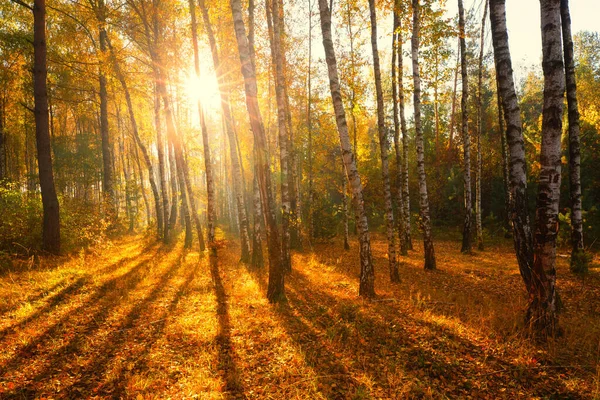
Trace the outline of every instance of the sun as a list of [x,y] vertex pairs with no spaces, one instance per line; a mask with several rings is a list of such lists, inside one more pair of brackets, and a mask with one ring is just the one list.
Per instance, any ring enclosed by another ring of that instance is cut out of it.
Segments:
[[220,104],[220,95],[216,77],[212,74],[204,72],[198,77],[192,70],[184,81],[184,89],[190,102],[200,101],[205,109],[217,110]]

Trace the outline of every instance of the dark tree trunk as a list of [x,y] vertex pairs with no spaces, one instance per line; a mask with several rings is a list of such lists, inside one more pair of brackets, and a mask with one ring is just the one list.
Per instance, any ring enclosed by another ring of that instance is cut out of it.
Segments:
[[[104,70],[104,62],[100,61],[99,78],[100,114],[100,126],[101,142],[103,165],[103,184],[104,204],[106,208],[106,213],[111,221],[116,218],[116,200],[115,195],[113,166],[111,156],[111,148],[109,132],[107,82]],[[97,10],[99,26],[99,42],[101,55],[100,59],[103,60],[106,49],[107,34],[105,25],[106,23],[106,10],[104,0],[98,0]]]
[[42,243],[43,249],[54,254],[60,253],[60,222],[59,205],[54,182],[50,137],[49,132],[49,120],[47,86],[46,48],[46,11],[45,0],[34,0],[33,10],[34,22],[34,38],[33,42],[34,50],[34,108],[36,128],[36,142],[38,158],[38,168],[43,208],[43,220]]

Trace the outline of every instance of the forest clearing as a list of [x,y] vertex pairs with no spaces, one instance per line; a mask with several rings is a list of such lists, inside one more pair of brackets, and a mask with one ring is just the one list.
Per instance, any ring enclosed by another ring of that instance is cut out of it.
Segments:
[[[68,257],[40,259],[28,267],[2,271],[0,282],[0,345],[4,350],[0,356],[0,398],[132,398],[273,399],[516,398],[591,399],[600,396],[600,275],[597,263],[585,281],[569,275],[567,262],[559,262],[558,269],[566,275],[560,282],[565,303],[570,304],[561,316],[564,336],[546,344],[532,344],[519,329],[526,300],[509,240],[492,244],[486,253],[460,254],[456,240],[438,242],[443,254],[438,271],[422,271],[417,247],[401,266],[401,282],[393,285],[384,271],[376,269],[378,297],[370,302],[357,298],[357,252],[341,250],[342,242],[315,245],[314,252],[295,253],[293,271],[287,281],[287,303],[272,305],[261,295],[266,285],[266,271],[249,269],[237,261],[238,244],[223,239],[216,268],[196,251],[184,250],[181,241],[171,247],[149,242],[140,236],[130,236],[102,249]],[[373,253],[378,266],[385,263],[385,239],[374,240]]]
[[596,0],[55,0],[0,0],[0,399],[526,399],[600,399],[600,31]]

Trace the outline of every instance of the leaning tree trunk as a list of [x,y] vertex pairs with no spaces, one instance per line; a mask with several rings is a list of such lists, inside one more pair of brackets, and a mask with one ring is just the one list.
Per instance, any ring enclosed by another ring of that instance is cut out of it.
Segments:
[[384,113],[383,91],[381,81],[380,65],[377,44],[377,24],[375,0],[369,0],[370,17],[371,27],[371,41],[376,92],[378,136],[380,147],[381,165],[384,194],[385,215],[387,231],[388,249],[388,257],[391,282],[399,282],[400,278],[399,276],[394,229],[394,220],[392,200],[390,184],[388,152],[388,143],[385,124]]
[[361,269],[360,277],[359,295],[369,298],[375,297],[374,280],[374,274],[367,217],[364,204],[362,183],[356,165],[355,155],[352,150],[350,142],[345,112],[342,100],[336,60],[331,32],[331,14],[326,0],[319,0],[319,6],[324,49],[327,63],[331,95],[334,108],[343,157],[347,176],[352,190],[358,231],[359,235]]
[[505,0],[490,0],[490,18],[496,70],[496,78],[506,124],[506,134],[509,152],[509,163],[510,213],[513,230],[513,240],[520,273],[524,281],[531,304],[537,296],[532,269],[533,265],[533,241],[528,212],[526,162],[520,110],[516,94],[507,33],[505,6]]
[[291,271],[290,240],[291,238],[290,231],[290,215],[291,209],[289,179],[289,137],[288,126],[286,118],[286,94],[284,89],[285,83],[283,67],[283,62],[281,33],[279,9],[279,4],[278,0],[266,0],[267,15],[267,19],[272,21],[272,33],[271,48],[272,62],[275,68],[275,87],[277,107],[277,114],[279,137],[280,159],[280,171],[282,236],[282,255],[284,270],[287,272]]
[[540,0],[541,14],[544,84],[544,101],[542,119],[542,138],[540,160],[540,172],[538,180],[538,192],[536,204],[536,216],[534,238],[534,256],[533,271],[535,290],[535,296],[528,309],[529,324],[539,333],[551,336],[557,333],[557,314],[559,310],[558,294],[555,287],[556,281],[556,242],[559,224],[558,217],[561,177],[561,144],[563,105],[565,89],[565,74],[562,54],[560,0]]
[[[225,75],[221,64],[215,39],[207,8],[204,0],[199,0],[200,7],[206,32],[208,38],[213,60],[213,65],[217,75],[217,79],[221,100],[221,107],[227,135],[229,140],[234,190],[236,198],[236,204],[240,226],[241,252],[240,262],[245,263],[250,262],[250,253],[249,224],[244,197],[245,192],[244,187],[243,176],[241,168],[241,158],[238,157],[236,146],[236,138],[229,100],[227,85],[225,81]],[[192,21],[192,36],[194,49],[196,69],[199,71],[199,58],[195,12],[195,2],[190,0],[190,10]]]
[[477,149],[476,180],[476,208],[475,212],[476,220],[476,233],[478,250],[482,251],[484,248],[482,226],[482,214],[481,191],[482,156],[481,145],[482,126],[483,122],[482,115],[482,94],[483,72],[483,62],[485,38],[485,23],[487,15],[488,0],[485,0],[484,8],[484,12],[481,25],[480,48],[478,70],[477,112],[477,128],[476,145]]
[[57,255],[60,251],[60,222],[59,205],[54,183],[49,126],[49,119],[47,85],[47,75],[46,56],[47,52],[46,41],[46,11],[45,0],[34,0],[33,10],[34,22],[34,64],[33,68],[34,88],[34,109],[36,129],[36,143],[38,158],[38,167],[43,209],[43,220],[42,243],[43,249]]
[[421,120],[420,79],[418,54],[419,50],[420,20],[420,11],[419,0],[412,0],[413,10],[413,28],[411,44],[414,88],[414,93],[413,97],[414,111],[415,130],[417,154],[417,166],[419,182],[420,198],[420,212],[424,243],[424,268],[430,270],[436,268],[436,264],[434,248],[431,231],[431,223],[426,178],[424,156],[424,141]]
[[574,56],[572,35],[571,34],[571,21],[568,0],[561,0],[562,33],[563,41],[566,83],[568,110],[569,134],[569,179],[571,210],[571,244],[572,248],[571,259],[571,270],[578,272],[586,271],[587,266],[583,255],[584,249],[582,218],[581,184],[580,177],[580,131]]
[[404,223],[405,223],[402,175],[403,177],[402,156],[400,144],[400,124],[398,112],[398,80],[402,78],[402,61],[397,59],[402,57],[400,38],[401,36],[400,0],[395,0],[395,6],[393,20],[392,53],[391,71],[392,87],[393,114],[394,130],[394,140],[395,156],[397,172],[397,197],[399,214],[398,219],[398,226],[400,245],[400,253],[405,257],[408,253],[408,246]]
[[465,26],[463,0],[458,0],[461,59],[462,94],[461,101],[461,122],[463,142],[464,166],[464,208],[465,212],[461,252],[466,253],[470,253],[472,249],[471,236],[472,200],[471,185],[470,140],[468,124],[468,84],[467,61],[466,51]]
[[251,52],[244,24],[240,0],[230,0],[230,2],[242,72],[245,84],[246,103],[251,127],[254,136],[256,149],[255,154],[255,160],[260,193],[266,220],[269,257],[269,279],[267,293],[267,297],[270,302],[277,302],[285,299],[284,282],[285,273],[281,253],[281,245],[278,234],[271,188],[271,174],[267,150],[267,141],[258,102],[258,92],[255,68],[251,56]]

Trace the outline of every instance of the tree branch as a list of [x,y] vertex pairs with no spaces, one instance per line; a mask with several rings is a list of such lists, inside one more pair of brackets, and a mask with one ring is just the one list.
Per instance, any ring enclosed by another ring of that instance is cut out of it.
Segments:
[[12,1],[14,3],[22,6],[29,9],[29,10],[33,11],[33,7],[29,5],[21,0],[9,0]]

